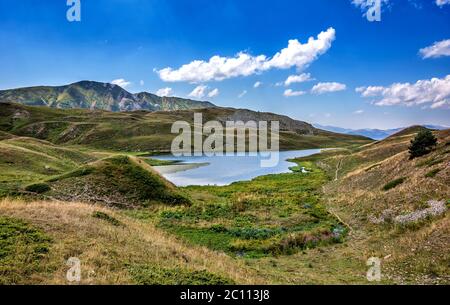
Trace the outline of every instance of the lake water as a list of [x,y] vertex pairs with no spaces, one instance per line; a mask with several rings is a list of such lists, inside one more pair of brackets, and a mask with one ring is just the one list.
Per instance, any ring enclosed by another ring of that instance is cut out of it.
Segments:
[[168,180],[178,186],[199,185],[228,185],[234,182],[239,181],[251,180],[256,177],[271,174],[277,174],[290,172],[289,168],[296,164],[285,160],[289,159],[307,156],[318,153],[322,150],[319,149],[313,149],[309,150],[285,151],[279,153],[279,162],[277,166],[265,168],[261,166],[261,159],[268,159],[258,154],[258,156],[239,156],[235,155],[217,156],[209,157],[205,156],[175,157],[171,155],[167,155],[152,157],[153,159],[175,161],[180,161],[180,164],[174,165],[153,167],[159,172]]

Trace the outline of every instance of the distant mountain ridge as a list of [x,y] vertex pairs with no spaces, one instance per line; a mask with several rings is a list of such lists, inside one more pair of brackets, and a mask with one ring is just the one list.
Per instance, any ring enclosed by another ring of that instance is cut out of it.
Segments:
[[161,97],[147,92],[143,92],[132,94],[121,87],[117,85],[92,81],[82,81],[71,84],[62,86],[42,86],[21,88],[5,90],[0,90],[0,103],[12,102],[32,106],[47,106],[53,108],[67,109],[80,108],[95,110],[104,110],[117,112],[143,110],[154,111],[164,111],[198,109],[215,107],[213,103],[173,97]]
[[[320,129],[329,131],[334,132],[351,135],[360,135],[376,140],[382,140],[399,132],[409,127],[405,127],[392,129],[380,130],[382,129],[360,129],[356,130],[332,126],[326,126],[318,124],[313,124],[313,126]],[[442,130],[449,129],[450,127],[437,125],[421,125],[424,127],[435,130]]]

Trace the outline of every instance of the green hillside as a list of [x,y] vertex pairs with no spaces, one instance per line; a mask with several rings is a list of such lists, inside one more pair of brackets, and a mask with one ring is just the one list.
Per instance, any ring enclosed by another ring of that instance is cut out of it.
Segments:
[[[185,121],[193,123],[194,110],[184,110],[165,112],[149,112],[145,111],[121,112],[94,111],[79,109],[56,109],[44,107],[33,107],[10,103],[0,103],[0,131],[16,135],[36,138],[63,145],[81,145],[93,148],[120,151],[143,151],[154,152],[169,151],[175,134],[171,134],[171,126],[176,121]],[[299,149],[337,147],[366,144],[373,140],[360,136],[345,135],[319,130],[307,123],[291,119],[287,117],[268,113],[263,113],[246,110],[227,108],[209,108],[194,111],[203,113],[204,121],[217,120],[223,123],[228,120],[241,120],[245,121],[276,120],[280,121],[280,148],[284,150],[291,149]]]

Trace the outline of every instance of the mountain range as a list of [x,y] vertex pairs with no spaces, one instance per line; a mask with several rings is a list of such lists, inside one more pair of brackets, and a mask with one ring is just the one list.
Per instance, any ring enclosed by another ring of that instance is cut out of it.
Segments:
[[132,94],[121,87],[117,85],[92,81],[82,81],[71,84],[62,86],[42,86],[13,89],[0,91],[0,102],[12,102],[32,106],[47,106],[53,108],[67,109],[80,108],[95,110],[104,110],[116,112],[141,110],[156,111],[187,110],[192,109],[209,108],[216,107],[212,103],[174,97],[161,97],[147,92],[143,92]]
[[[326,126],[318,124],[313,124],[313,126],[320,129],[338,133],[346,134],[351,135],[359,135],[367,137],[376,140],[382,140],[403,130],[408,127],[381,130],[383,129],[350,129],[332,126]],[[445,126],[435,125],[421,125],[424,127],[434,130],[445,130],[450,128]]]

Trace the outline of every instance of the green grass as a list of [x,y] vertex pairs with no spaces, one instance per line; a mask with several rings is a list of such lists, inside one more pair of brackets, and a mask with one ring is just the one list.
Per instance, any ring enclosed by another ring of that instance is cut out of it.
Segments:
[[164,166],[173,165],[179,162],[176,161],[162,160],[161,160],[146,158],[144,158],[145,162],[151,166]]
[[406,181],[406,177],[401,177],[403,178],[394,179],[396,180],[391,181],[385,185],[383,186],[383,190],[386,191],[390,190],[402,184]]
[[170,269],[144,265],[133,265],[129,267],[130,274],[137,284],[146,285],[230,285],[235,283],[231,280],[203,270],[191,270],[180,268],[176,268]]
[[21,220],[7,217],[0,216],[0,284],[7,284],[22,283],[27,281],[30,274],[37,271],[41,271],[42,267],[40,263],[49,251],[50,243],[50,238],[40,231]]
[[191,196],[194,202],[191,206],[166,209],[160,213],[158,225],[165,230],[180,237],[190,243],[205,246],[215,250],[223,251],[233,256],[243,256],[249,258],[255,258],[276,255],[292,254],[299,250],[321,246],[342,241],[348,231],[322,206],[320,192],[321,187],[328,179],[326,174],[312,163],[303,161],[298,163],[298,168],[304,167],[311,171],[306,174],[296,172],[292,173],[259,177],[251,181],[234,183],[228,186],[220,187],[199,187],[193,186],[185,189]]

